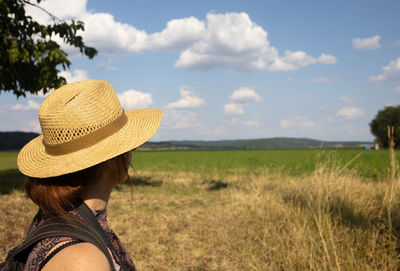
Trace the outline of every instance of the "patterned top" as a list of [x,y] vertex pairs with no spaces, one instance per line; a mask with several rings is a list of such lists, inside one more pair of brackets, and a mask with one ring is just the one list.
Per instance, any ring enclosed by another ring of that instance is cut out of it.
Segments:
[[[41,265],[52,248],[61,243],[68,242],[74,242],[79,241],[74,238],[68,237],[54,237],[50,238],[47,238],[37,243],[29,255],[25,267],[24,271],[38,271],[41,269]],[[119,255],[125,266],[131,271],[136,271],[135,266],[125,248],[115,233],[109,228],[108,223],[106,218],[107,214],[107,209],[92,211],[97,220],[109,238],[112,245],[114,246],[115,250]],[[34,219],[31,230],[33,230],[47,218],[39,212],[39,213]],[[110,254],[113,255],[113,262],[116,270],[121,270],[121,264],[117,255],[114,255],[114,251],[109,249]],[[78,217],[83,220],[84,220],[75,210],[70,212],[73,215]]]

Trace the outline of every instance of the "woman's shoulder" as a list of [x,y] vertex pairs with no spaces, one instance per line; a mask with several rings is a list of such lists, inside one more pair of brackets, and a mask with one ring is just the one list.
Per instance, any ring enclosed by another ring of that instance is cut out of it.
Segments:
[[[88,265],[92,265],[91,260],[102,265],[104,258],[106,262],[106,269],[96,268],[95,270],[110,270],[108,261],[104,253],[93,244],[84,242],[75,238],[67,236],[55,236],[43,239],[36,244],[29,255],[26,263],[25,270],[29,271],[38,270],[94,270]],[[29,232],[33,231],[40,225],[44,223],[49,217],[45,216],[39,211],[33,220]],[[82,219],[80,215],[75,210],[71,210],[69,215]],[[86,264],[82,263],[86,261]]]
[[71,237],[66,237],[59,236],[57,237],[52,237],[46,238],[38,242],[34,247],[30,253],[26,262],[25,269],[26,270],[28,271],[39,270],[38,267],[41,266],[46,259],[49,254],[55,249],[53,248],[60,246],[60,244],[75,242],[77,241],[77,240]]
[[111,269],[107,258],[102,251],[98,249],[95,245],[87,242],[82,242],[64,248],[55,254],[46,264],[43,268],[42,271],[60,270],[67,271],[71,270],[84,271],[94,270],[105,271],[110,271]]

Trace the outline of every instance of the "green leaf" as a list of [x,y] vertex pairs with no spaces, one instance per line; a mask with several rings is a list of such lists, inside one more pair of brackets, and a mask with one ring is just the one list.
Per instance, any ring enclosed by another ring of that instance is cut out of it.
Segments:
[[[71,63],[66,52],[61,49],[60,45],[50,39],[54,35],[58,35],[68,44],[80,50],[81,53],[91,59],[98,53],[95,48],[86,46],[81,36],[77,35],[78,30],[84,31],[84,23],[81,21],[74,21],[68,22],[56,19],[52,25],[43,25],[33,19],[25,14],[25,0],[0,0],[0,55],[0,91],[12,91],[17,97],[26,96],[26,92],[34,94],[43,89],[45,93],[49,89],[57,88],[66,83],[65,78],[58,76],[58,66],[65,70],[70,67]],[[35,0],[39,4],[42,0]]]

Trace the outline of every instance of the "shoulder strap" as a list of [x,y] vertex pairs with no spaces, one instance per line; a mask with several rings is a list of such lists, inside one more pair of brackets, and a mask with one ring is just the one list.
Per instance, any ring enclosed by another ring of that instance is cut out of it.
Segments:
[[121,269],[122,270],[128,270],[125,265],[120,256],[115,249],[115,248],[110,241],[109,237],[107,235],[88,206],[83,202],[76,209],[80,215],[84,218],[93,229],[101,235],[103,240],[109,249],[113,251],[114,255],[118,257],[120,263]]
[[69,236],[85,242],[89,242],[95,245],[105,254],[110,264],[111,269],[115,271],[115,269],[112,258],[102,237],[97,231],[79,219],[69,216],[65,218],[57,217],[49,218],[42,224],[29,234],[25,242],[11,250],[7,256],[7,260],[12,259],[25,263],[34,245],[41,240],[51,237],[62,236]]

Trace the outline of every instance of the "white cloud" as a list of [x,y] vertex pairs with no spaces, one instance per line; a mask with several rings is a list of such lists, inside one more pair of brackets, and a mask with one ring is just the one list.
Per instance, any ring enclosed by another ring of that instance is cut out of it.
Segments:
[[[83,37],[86,44],[95,47],[102,54],[122,54],[137,53],[145,50],[168,51],[175,51],[181,53],[175,64],[175,68],[193,70],[206,70],[220,66],[226,66],[238,70],[250,71],[255,70],[285,71],[294,70],[316,63],[329,64],[336,64],[336,57],[322,53],[317,59],[302,51],[286,51],[283,57],[280,57],[276,48],[270,45],[267,32],[263,28],[252,21],[247,13],[243,12],[239,13],[235,12],[222,14],[208,13],[204,22],[192,16],[168,21],[165,28],[160,32],[150,34],[131,25],[116,21],[113,15],[106,13],[96,13],[87,10],[87,1],[75,0],[62,1],[49,0],[40,2],[41,6],[62,19],[78,19],[85,22],[85,31],[80,33]],[[51,21],[48,15],[36,8],[29,8],[28,13],[43,23],[47,23]],[[77,51],[71,47],[63,45],[63,49],[67,50],[70,54]],[[56,41],[61,42],[59,38],[55,37]]]
[[[198,97],[191,91],[180,88],[180,98],[178,101],[167,104],[164,108],[166,108],[165,113],[165,121],[163,121],[163,125],[169,129],[186,129],[190,128],[195,127],[196,129],[202,126],[197,119],[197,113],[190,110],[190,109],[200,107],[205,105],[204,100]],[[197,129],[196,132],[200,132]]]
[[241,121],[235,118],[234,117],[231,121],[232,124],[236,125],[253,126],[258,126],[260,125],[259,121],[255,120],[253,120]]
[[26,132],[32,132],[41,133],[41,127],[39,122],[36,118],[36,120],[33,120],[28,123],[28,129],[25,129]]
[[320,54],[322,55],[318,58],[318,62],[322,64],[336,64],[338,62],[335,56],[324,54]]
[[269,70],[274,71],[290,71],[299,69],[299,68],[308,66],[317,62],[317,60],[306,53],[302,51],[297,51],[293,52],[289,50],[285,52],[283,58],[277,57],[274,62],[270,67]]
[[[71,19],[80,20],[85,23],[85,31],[78,32],[83,38],[86,45],[95,47],[100,53],[115,54],[138,52],[145,48],[144,43],[148,35],[143,31],[137,29],[133,26],[115,21],[114,16],[108,13],[94,13],[87,10],[87,0],[68,0],[64,1],[50,0],[45,1],[41,1],[40,6],[61,19]],[[51,18],[44,12],[37,8],[27,5],[27,13],[37,20],[41,23],[46,24],[52,23]],[[64,50],[71,54],[75,54],[77,50],[71,46],[65,45],[59,37],[51,37],[56,41],[61,43]]]
[[39,104],[31,100],[28,100],[28,104],[25,105],[21,104],[17,104],[13,106],[11,106],[10,110],[25,110],[23,111],[30,110],[35,110],[39,109]]
[[347,103],[352,101],[352,99],[347,96],[342,96],[338,98],[340,101],[345,102]]
[[318,78],[313,78],[306,81],[313,83],[331,83],[340,79],[339,77],[332,77],[334,78],[328,77],[316,77]]
[[180,89],[180,94],[181,98],[178,101],[170,103],[164,107],[168,109],[183,108],[195,108],[200,107],[205,105],[205,104],[204,100],[196,96],[195,95],[192,91],[186,90],[183,88]]
[[[56,0],[46,0],[41,2],[39,6],[43,8],[60,19],[74,19],[82,17],[86,12],[87,0],[65,0],[61,2]],[[36,7],[29,5],[25,5],[26,14],[31,16],[37,20],[42,24],[48,24],[52,22],[52,20],[48,14]]]
[[297,116],[293,119],[289,120],[281,120],[280,122],[280,126],[285,129],[294,128],[313,128],[317,127],[317,123],[308,119],[307,117]]
[[148,36],[145,31],[137,29],[131,25],[118,22],[115,21],[113,15],[106,13],[94,13],[92,14],[87,14],[82,18],[85,23],[85,30],[82,35],[86,44],[93,46],[102,53],[113,54],[120,54],[138,52],[142,51],[145,47],[145,43]]
[[200,125],[198,122],[197,118],[197,114],[194,112],[186,110],[178,110],[170,109],[165,111],[165,121],[163,121],[163,125],[170,129],[185,129]]
[[316,63],[327,64],[334,64],[338,62],[335,56],[323,54],[317,59],[309,55],[305,52],[301,51],[297,51],[293,52],[289,50],[285,52],[284,57],[278,57],[274,62],[268,69],[272,71],[290,71],[299,69]]
[[398,86],[394,88],[395,91],[400,93],[400,86]]
[[35,94],[29,93],[28,92],[26,97],[29,98],[44,98],[51,94],[51,92],[55,89],[51,89],[45,94],[44,94],[42,89],[40,90]]
[[247,87],[242,87],[237,90],[233,92],[230,98],[232,102],[224,105],[224,111],[226,114],[233,115],[240,115],[245,113],[244,111],[244,107],[245,107],[252,103],[257,102],[261,102],[262,100],[261,96],[252,89]]
[[256,102],[260,102],[263,100],[262,99],[259,94],[258,94],[252,89],[247,87],[243,87],[239,89],[235,91],[234,91],[230,97],[230,99],[236,103],[247,104],[247,103]]
[[344,107],[340,109],[339,109],[336,114],[337,116],[341,116],[347,119],[353,119],[358,118],[364,115],[364,111],[360,108],[356,107]]
[[233,115],[239,115],[244,114],[244,108],[243,110],[244,104],[233,103],[229,103],[224,105],[224,111],[226,114]]
[[88,80],[89,78],[88,72],[84,70],[77,69],[72,72],[73,73],[66,71],[62,71],[58,73],[58,75],[63,77],[66,79],[67,83],[70,83],[84,80]]
[[400,57],[393,61],[392,61],[386,66],[382,68],[383,72],[382,74],[370,77],[370,81],[382,81],[391,80],[400,81]]
[[131,89],[119,94],[117,94],[121,103],[122,106],[126,109],[138,108],[142,108],[147,107],[153,104],[152,95],[153,94],[138,91]]
[[186,69],[207,70],[219,66],[228,66],[238,70],[257,70],[266,69],[268,64],[278,57],[278,53],[276,49],[270,45],[267,39],[267,33],[263,28],[252,22],[247,13],[233,13],[217,14],[209,13],[206,17],[206,32],[203,36],[203,38],[184,50],[175,64],[175,68]]
[[166,28],[160,32],[149,35],[146,41],[146,45],[148,49],[155,50],[183,50],[187,48],[197,42],[201,40],[206,36],[206,32],[205,23],[192,16],[187,18],[170,20],[167,24]]
[[378,35],[372,37],[363,39],[359,38],[356,38],[352,39],[352,43],[354,48],[356,49],[365,50],[370,50],[377,49],[381,47],[380,42],[380,38],[382,38]]

